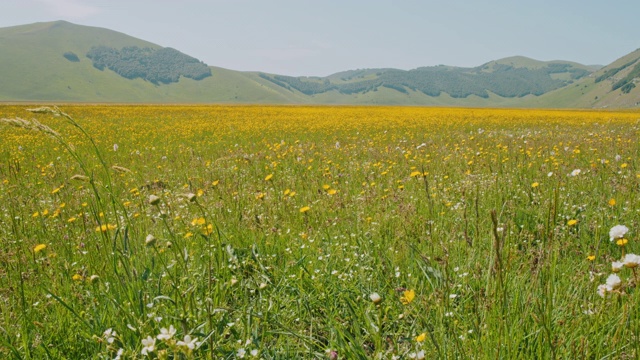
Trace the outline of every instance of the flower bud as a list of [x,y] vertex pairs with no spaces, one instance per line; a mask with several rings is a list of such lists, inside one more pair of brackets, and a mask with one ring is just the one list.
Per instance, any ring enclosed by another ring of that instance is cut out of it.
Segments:
[[152,205],[156,205],[160,202],[160,198],[158,196],[154,195],[150,195],[149,199],[149,203]]
[[372,302],[377,305],[378,304],[382,301],[382,299],[380,295],[377,293],[375,292],[371,294],[370,293],[369,297]]
[[156,238],[152,235],[150,234],[146,236],[145,243],[146,246],[154,246],[156,241]]

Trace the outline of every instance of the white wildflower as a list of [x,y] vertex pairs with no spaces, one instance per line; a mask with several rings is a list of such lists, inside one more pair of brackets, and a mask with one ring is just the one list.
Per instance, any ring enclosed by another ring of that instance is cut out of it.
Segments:
[[613,289],[609,289],[607,285],[606,284],[602,284],[598,286],[597,291],[598,295],[603,298],[605,297],[607,292],[611,291]]
[[193,340],[190,335],[185,335],[183,340],[176,343],[177,346],[182,346],[186,347],[191,350],[195,349],[195,348],[197,344],[197,338],[193,338]]
[[172,326],[171,324],[169,329],[163,328],[160,329],[160,333],[161,332],[157,337],[158,340],[168,340],[172,338],[176,333],[176,330],[173,325]]
[[117,334],[112,328],[108,328],[110,329],[105,330],[103,334],[105,339],[106,339],[107,343],[112,344],[115,340],[115,336],[116,338]]
[[634,268],[640,265],[640,256],[635,254],[629,253],[630,254],[626,254],[622,261],[625,267],[632,268]]
[[612,290],[617,288],[621,286],[621,281],[620,277],[616,274],[610,274],[606,280],[606,286]]
[[626,226],[622,225],[617,225],[613,227],[612,227],[609,233],[610,237],[610,241],[614,241],[616,239],[623,238],[624,236],[629,230]]
[[615,261],[613,262],[612,263],[612,272],[616,273],[620,271],[625,264],[623,262]]
[[142,354],[145,355],[155,350],[155,343],[156,339],[152,338],[151,336],[147,336],[147,338],[142,340],[143,349],[141,351]]
[[124,349],[120,348],[117,352],[115,357],[114,360],[120,360],[122,356],[124,353]]

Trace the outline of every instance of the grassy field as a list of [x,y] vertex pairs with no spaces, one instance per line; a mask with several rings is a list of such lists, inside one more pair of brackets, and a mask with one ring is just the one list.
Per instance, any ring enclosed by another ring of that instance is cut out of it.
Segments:
[[31,114],[25,106],[0,106],[0,355],[4,358],[30,359],[237,358],[288,359],[431,359],[436,358],[547,359],[623,359],[640,357],[640,316],[636,272],[640,219],[639,112],[554,111],[387,107],[145,106],[66,106],[60,111],[43,109]]

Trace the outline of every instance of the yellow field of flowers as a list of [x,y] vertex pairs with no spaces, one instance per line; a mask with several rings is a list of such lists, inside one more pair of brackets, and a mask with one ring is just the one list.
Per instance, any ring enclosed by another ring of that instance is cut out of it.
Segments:
[[66,106],[60,109],[0,106],[0,302],[0,354],[20,358],[390,358],[590,358],[639,356],[640,296],[636,289],[640,192],[640,112],[383,107],[208,106]]

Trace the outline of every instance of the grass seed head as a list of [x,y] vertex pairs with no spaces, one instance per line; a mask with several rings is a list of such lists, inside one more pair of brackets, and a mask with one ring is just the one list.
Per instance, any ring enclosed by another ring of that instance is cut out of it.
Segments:
[[154,205],[158,205],[160,201],[160,197],[157,196],[152,194],[152,195],[149,196],[149,204]]
[[145,241],[145,245],[150,247],[155,245],[156,241],[156,239],[152,234],[148,234],[146,237]]

